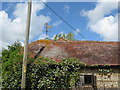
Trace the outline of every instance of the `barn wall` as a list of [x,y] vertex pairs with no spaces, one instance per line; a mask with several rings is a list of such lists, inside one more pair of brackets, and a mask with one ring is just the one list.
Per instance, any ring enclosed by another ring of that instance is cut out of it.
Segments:
[[119,69],[115,69],[113,68],[111,72],[107,73],[100,72],[98,68],[91,68],[93,69],[89,68],[85,68],[80,72],[81,74],[81,76],[86,75],[92,75],[96,76],[96,81],[95,79],[96,83],[96,87],[99,88],[96,90],[102,90],[103,89],[104,90],[105,87],[105,90],[107,90],[108,88],[108,90],[112,89],[113,90],[117,90],[118,89],[119,90],[120,88],[120,76]]
[[96,77],[97,88],[119,88],[119,74],[117,73],[111,73],[105,74],[97,73],[95,74],[97,78]]

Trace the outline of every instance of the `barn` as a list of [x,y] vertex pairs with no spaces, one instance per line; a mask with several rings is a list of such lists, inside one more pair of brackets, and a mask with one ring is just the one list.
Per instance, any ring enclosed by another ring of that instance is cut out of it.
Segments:
[[78,88],[75,88],[75,90],[120,90],[120,51],[120,42],[114,42],[88,41],[67,41],[61,38],[56,41],[50,40],[39,40],[31,43],[29,46],[30,57],[36,58],[39,57],[43,56],[44,57],[48,57],[54,59],[58,59],[60,60],[64,58],[74,58],[78,59],[82,62],[86,64],[86,66],[81,68],[83,69],[82,70],[80,74],[80,78],[77,84]]

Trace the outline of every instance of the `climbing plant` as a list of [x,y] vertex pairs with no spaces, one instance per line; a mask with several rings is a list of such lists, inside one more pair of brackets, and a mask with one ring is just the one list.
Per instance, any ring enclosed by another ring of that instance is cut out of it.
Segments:
[[[84,66],[84,64],[78,60],[76,59],[71,58],[67,58],[62,60],[59,60],[41,57],[35,59],[31,58],[28,57],[27,72],[26,84],[26,88],[28,89],[32,88],[33,89],[39,89],[44,90],[51,89],[69,89],[73,87],[75,87],[79,77],[81,66]],[[1,56],[2,64],[2,88],[5,89],[9,88],[10,89],[20,89],[21,83],[21,78],[22,66],[22,62],[23,54],[21,48],[22,48],[20,43],[19,42],[15,42],[15,43],[9,46],[8,45],[8,49],[4,49],[2,52],[2,58]]]
[[32,88],[37,89],[35,88],[46,89],[68,89],[74,87],[77,82],[78,81],[80,72],[78,71],[82,68],[79,68],[84,65],[84,64],[77,60],[72,58],[69,58],[61,60],[61,62],[57,62],[54,60],[46,58],[39,58],[35,60],[33,64],[32,62],[30,66],[29,64],[29,71],[27,71],[32,73],[28,73],[28,76],[30,80],[29,79],[29,83],[31,83]]

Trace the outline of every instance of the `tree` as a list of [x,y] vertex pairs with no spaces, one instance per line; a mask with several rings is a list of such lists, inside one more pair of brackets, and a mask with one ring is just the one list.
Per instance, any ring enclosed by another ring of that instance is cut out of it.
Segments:
[[54,40],[56,41],[58,39],[58,35],[55,35]]
[[54,39],[55,41],[59,39],[61,37],[66,40],[73,41],[75,40],[74,35],[73,33],[69,32],[67,35],[63,34],[59,34],[55,35]]
[[70,32],[66,35],[66,39],[72,41],[76,40],[74,38],[74,34]]
[[62,37],[65,39],[66,35],[64,33]]
[[2,87],[7,88],[18,88],[16,87],[20,86],[21,80],[21,68],[22,64],[21,66],[22,60],[22,56],[23,58],[21,51],[21,46],[20,42],[16,41],[18,42],[16,42],[13,44],[7,47],[9,48],[7,49],[2,50],[2,54],[1,52],[2,56],[1,58],[2,62]]

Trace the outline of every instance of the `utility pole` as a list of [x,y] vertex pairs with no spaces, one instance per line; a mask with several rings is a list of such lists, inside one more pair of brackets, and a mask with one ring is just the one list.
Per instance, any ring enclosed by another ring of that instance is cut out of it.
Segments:
[[21,87],[21,90],[25,90],[26,86],[26,72],[27,64],[28,50],[29,37],[30,27],[31,13],[32,4],[32,0],[28,0],[28,6],[27,17],[26,28],[25,39],[24,52],[23,60],[22,73]]

